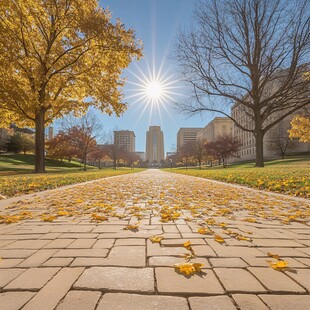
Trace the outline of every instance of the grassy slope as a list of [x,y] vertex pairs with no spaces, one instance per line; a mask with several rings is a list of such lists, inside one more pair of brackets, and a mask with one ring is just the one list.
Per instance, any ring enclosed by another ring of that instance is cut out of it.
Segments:
[[[33,172],[35,161],[34,155],[28,154],[15,154],[13,155],[0,155],[0,175],[9,174],[29,173]],[[65,160],[61,162],[62,161],[46,158],[46,168],[47,172],[70,170],[77,170],[81,168],[81,164],[75,161],[69,162]]]
[[33,174],[34,155],[0,155],[0,193],[6,197],[18,196],[44,190],[87,181],[118,175],[136,172],[143,170],[144,169],[136,169],[132,170],[128,168],[122,168],[115,170],[110,168],[100,170],[93,167],[86,172],[80,169],[81,165],[75,161],[70,163],[65,161],[61,162],[56,160],[46,159],[47,174]]
[[168,171],[206,178],[218,180],[226,182],[239,184],[261,189],[283,193],[301,197],[310,198],[310,156],[304,155],[305,156],[292,157],[282,160],[279,159],[266,162],[264,168],[256,168],[253,163],[249,163],[235,164],[225,168],[218,166],[205,168],[201,170],[194,168],[188,169],[187,172],[184,168],[166,169]]

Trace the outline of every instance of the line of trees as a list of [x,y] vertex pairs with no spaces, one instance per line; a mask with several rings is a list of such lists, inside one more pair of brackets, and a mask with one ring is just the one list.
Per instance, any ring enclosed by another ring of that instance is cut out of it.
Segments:
[[217,137],[214,141],[210,142],[204,140],[190,141],[181,146],[178,150],[176,154],[171,156],[167,160],[167,165],[170,163],[174,165],[180,162],[187,169],[189,165],[197,164],[201,170],[202,163],[209,163],[211,166],[215,160],[220,164],[222,163],[225,168],[227,164],[227,161],[229,158],[238,157],[238,150],[241,146],[241,142],[237,138],[230,135],[222,135]]
[[90,112],[79,118],[70,117],[65,119],[61,126],[61,129],[55,137],[47,142],[47,155],[52,158],[61,160],[66,159],[70,161],[73,159],[78,159],[83,165],[85,172],[87,169],[87,164],[93,164],[97,166],[101,169],[103,161],[104,162],[112,161],[114,169],[121,164],[133,168],[134,164],[141,161],[140,157],[134,153],[120,147],[114,143],[114,138],[112,134],[107,134],[103,133],[101,124],[94,114]]

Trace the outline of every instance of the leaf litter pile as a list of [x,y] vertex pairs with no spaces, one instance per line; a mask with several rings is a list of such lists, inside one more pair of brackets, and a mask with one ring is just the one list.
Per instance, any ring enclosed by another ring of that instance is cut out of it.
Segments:
[[[170,223],[195,225],[197,228],[196,233],[206,236],[211,236],[215,241],[223,246],[228,246],[227,239],[234,239],[239,242],[252,242],[251,225],[269,224],[270,222],[286,225],[302,224],[308,227],[310,212],[309,204],[305,201],[296,201],[289,198],[279,198],[269,195],[208,182],[184,176],[175,177],[161,172],[151,176],[146,172],[135,176],[128,175],[64,189],[25,199],[12,203],[0,214],[0,224],[13,224],[23,221],[60,222],[65,221],[83,222],[87,221],[103,225],[110,220],[119,220],[128,222],[123,228],[124,231],[138,232],[140,224],[160,224]],[[191,263],[192,259],[196,257],[189,241],[183,245],[189,251],[183,256],[184,262],[174,266],[176,270],[188,276],[197,273],[201,273],[202,263]],[[271,267],[277,270],[281,270],[287,268],[287,263],[276,254],[267,253],[276,261],[268,261]],[[164,236],[157,235],[148,237],[152,242],[161,244]],[[247,226],[250,231],[238,229],[239,225],[243,227]]]

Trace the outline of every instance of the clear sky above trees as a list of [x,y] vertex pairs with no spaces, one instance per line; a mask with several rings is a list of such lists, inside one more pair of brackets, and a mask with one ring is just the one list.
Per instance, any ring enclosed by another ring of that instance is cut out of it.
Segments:
[[[113,15],[113,18],[120,18],[127,28],[131,27],[136,30],[136,36],[142,40],[144,45],[144,58],[139,62],[134,62],[125,73],[129,82],[140,82],[131,72],[140,75],[137,65],[147,75],[147,63],[152,64],[152,57],[155,56],[156,71],[163,62],[163,71],[169,71],[170,74],[177,73],[176,64],[170,57],[172,49],[172,44],[175,40],[178,31],[180,27],[188,27],[191,22],[194,5],[194,0],[107,0],[109,1],[101,0],[100,5],[104,7],[109,7]],[[168,112],[161,108],[161,118],[157,110],[151,112],[150,107],[147,107],[139,121],[138,119],[144,108],[145,102],[133,104],[136,98],[131,98],[127,100],[129,107],[123,116],[119,118],[104,115],[100,116],[105,130],[112,130],[116,128],[134,130],[136,135],[136,151],[145,151],[145,136],[149,125],[160,125],[164,133],[165,151],[169,151],[176,146],[176,136],[177,132],[180,127],[204,127],[208,121],[213,118],[213,115],[204,115],[204,120],[199,116],[189,119],[184,115],[177,115],[173,106],[173,102],[169,101],[165,104]],[[128,83],[124,89],[125,95],[129,96],[133,94],[131,90],[138,87]],[[176,102],[181,97],[175,96]],[[175,86],[181,86],[181,83],[176,83]]]

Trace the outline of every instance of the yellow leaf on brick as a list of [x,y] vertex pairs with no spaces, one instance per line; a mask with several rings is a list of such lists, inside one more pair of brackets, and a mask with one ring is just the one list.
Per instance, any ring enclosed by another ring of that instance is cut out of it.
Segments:
[[152,243],[161,243],[161,240],[165,238],[159,236],[153,235],[155,236],[149,237],[149,241],[150,239]]

